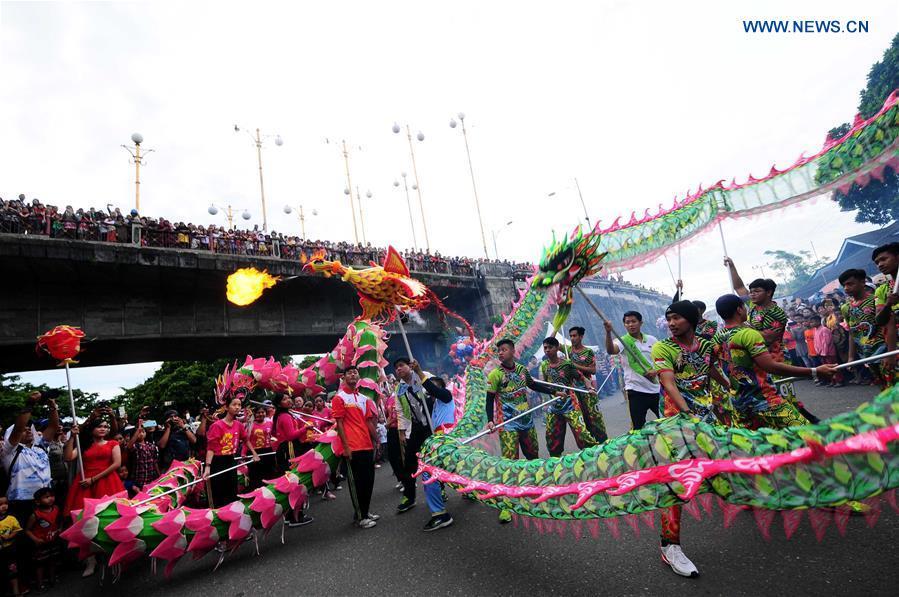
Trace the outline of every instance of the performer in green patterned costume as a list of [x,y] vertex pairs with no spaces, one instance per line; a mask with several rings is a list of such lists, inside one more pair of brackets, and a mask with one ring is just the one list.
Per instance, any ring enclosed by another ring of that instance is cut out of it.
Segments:
[[[527,389],[546,394],[553,394],[555,390],[534,380],[524,365],[515,361],[515,345],[511,340],[503,339],[498,342],[496,346],[500,363],[487,377],[487,397],[486,402],[487,426],[492,432],[495,424],[495,406],[498,402],[496,423],[507,421],[527,410]],[[532,416],[526,416],[506,423],[499,432],[502,457],[508,459],[518,459],[520,445],[523,456],[530,461],[539,457],[538,439]],[[511,512],[504,509],[500,511],[499,519],[501,523],[511,522]]]
[[[587,379],[588,387],[595,390],[593,379],[596,373],[596,361],[594,351],[582,344],[585,333],[585,328],[576,326],[569,329],[569,337],[571,341],[571,348],[569,356],[571,362]],[[599,406],[599,395],[594,392],[589,394],[580,394],[577,398],[581,407],[581,412],[585,423],[591,435],[597,442],[602,443],[608,439],[603,416]]]
[[[783,335],[786,329],[787,319],[786,313],[776,303],[773,298],[777,285],[773,280],[760,278],[752,281],[747,288],[740,277],[731,259],[725,258],[725,264],[729,269],[734,289],[741,298],[748,301],[748,325],[760,332],[764,339],[769,352],[774,360],[781,363],[785,361],[782,344]],[[792,403],[805,418],[812,423],[818,423],[820,419],[807,410],[804,405],[795,395],[792,384],[783,387],[783,395],[785,399]]]
[[[841,307],[843,318],[849,328],[850,342],[848,357],[849,361],[882,353],[886,350],[886,344],[884,330],[885,326],[878,325],[876,318],[876,295],[866,285],[866,271],[859,269],[849,269],[840,274],[839,280],[849,298]],[[889,370],[884,371],[880,363],[867,365],[882,388],[886,387],[890,374]],[[888,284],[880,287],[887,288]]]
[[[872,259],[881,273],[889,277],[887,282],[878,286],[875,293],[876,323],[883,327],[887,352],[896,349],[899,336],[899,295],[894,290],[894,282],[899,274],[899,242],[893,242],[875,248],[872,254]],[[885,376],[885,385],[890,386],[896,383],[899,366],[899,361],[892,357],[881,362],[880,371]]]
[[736,416],[735,425],[751,429],[772,428],[779,429],[796,425],[808,425],[808,421],[791,403],[780,396],[775,387],[771,374],[812,377],[816,379],[819,374],[828,377],[835,371],[835,365],[823,365],[817,368],[796,367],[775,361],[766,346],[761,333],[745,324],[749,315],[741,298],[733,294],[720,297],[716,303],[716,309],[726,326],[716,334],[712,342],[728,376],[733,394],[731,400]]
[[[695,335],[695,328],[699,319],[698,309],[689,301],[683,300],[669,305],[665,315],[672,337],[653,344],[651,353],[663,392],[663,416],[670,417],[682,413],[692,414],[705,424],[716,425],[718,421],[715,415],[710,382],[712,377],[725,388],[729,388],[729,383],[717,369],[714,348],[710,342]],[[661,547],[662,559],[679,575],[690,577],[698,576],[698,570],[683,552],[680,546],[680,524],[682,512],[680,506],[672,506],[661,513]]]
[[698,310],[700,315],[700,319],[695,331],[696,335],[707,340],[711,341],[713,337],[718,330],[718,324],[714,321],[705,319],[704,314],[708,308],[704,302],[697,300],[691,301]]
[[[598,444],[587,429],[580,410],[576,405],[571,392],[560,391],[555,395],[562,396],[547,407],[546,427],[545,431],[547,448],[551,457],[560,457],[563,451],[566,432],[566,425],[571,428],[572,434],[579,449]],[[585,378],[570,361],[559,357],[559,341],[554,337],[549,337],[543,340],[543,350],[547,358],[540,363],[540,374],[544,381],[573,387],[586,388]]]

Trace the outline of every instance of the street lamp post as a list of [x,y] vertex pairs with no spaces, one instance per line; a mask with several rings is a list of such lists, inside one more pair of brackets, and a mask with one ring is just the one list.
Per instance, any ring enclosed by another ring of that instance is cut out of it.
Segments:
[[[475,179],[467,136],[467,130],[465,124],[465,114],[459,111],[458,116],[461,126],[468,162],[476,207],[482,239],[482,243],[485,255],[485,258],[489,259],[483,222],[476,185]],[[450,128],[456,128],[457,123],[454,119],[450,119],[449,124]]]
[[[140,214],[140,168],[143,163],[143,158],[141,154],[141,145],[143,138],[140,133],[133,133],[130,138],[134,144],[133,147],[122,145],[129,153],[135,166],[135,208]],[[154,151],[153,149],[144,151],[144,155]]]
[[[302,240],[308,240],[306,235],[305,226],[305,220],[304,209],[302,203],[298,207],[298,217],[300,222],[301,228]],[[283,208],[284,213],[289,215],[293,212],[293,208],[289,205],[285,205]],[[317,210],[313,209],[311,213],[312,217],[318,215]]]
[[[411,160],[415,182],[412,189],[417,191],[422,219],[425,241],[428,252],[430,248],[426,221],[420,187],[419,177],[418,177],[411,132],[409,125],[405,125],[408,140]],[[401,130],[400,124],[394,123],[392,130],[395,134],[399,134]],[[416,138],[421,143],[425,138],[422,132],[418,131]]]
[[[363,210],[361,196],[358,185],[356,187],[356,194],[359,210],[361,228],[363,241],[363,245],[367,245],[367,239],[366,235]],[[371,199],[373,195],[369,189],[366,194],[366,199]]]
[[[214,216],[218,214],[220,209],[224,210],[224,215],[228,223],[229,229],[234,229],[233,221],[234,217],[234,209],[230,204],[223,208],[211,203],[207,211],[209,214]],[[252,216],[248,210],[244,209],[240,216],[244,220],[250,220]]]
[[[403,183],[406,198],[412,236],[413,247],[416,252],[417,250],[417,243],[410,197],[408,184],[406,179],[407,173],[402,171],[401,175],[403,179]],[[393,187],[398,188],[400,183],[396,180],[394,180]]]
[[[502,231],[509,226],[513,224],[511,220],[507,222],[498,230],[491,230],[492,237],[493,241],[495,254],[497,261],[499,260],[499,256],[497,246],[497,238]],[[489,260],[489,255],[487,257]]]
[[350,203],[353,224],[354,236],[354,242],[358,245],[359,241],[358,230],[355,215],[355,207],[353,204],[352,191],[351,193],[352,186],[350,174],[349,159],[349,154],[345,140],[342,140],[342,153],[344,158],[347,183],[344,193],[348,196]]
[[753,265],[751,268],[760,272],[762,278],[767,278],[763,265]]
[[[257,151],[257,156],[259,175],[263,222],[263,231],[267,231],[267,218],[264,188],[263,170],[261,152],[263,141],[272,135],[261,135],[259,128],[255,128],[255,137],[248,131],[246,131],[255,144]],[[283,141],[280,135],[273,135],[275,144],[277,146],[283,145]],[[233,131],[238,132],[242,129],[235,123]]]

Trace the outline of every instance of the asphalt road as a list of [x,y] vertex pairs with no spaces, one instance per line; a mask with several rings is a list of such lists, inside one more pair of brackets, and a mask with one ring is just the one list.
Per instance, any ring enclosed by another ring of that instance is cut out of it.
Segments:
[[[213,574],[214,556],[179,563],[170,581],[151,573],[146,559],[126,570],[118,583],[101,586],[96,578],[82,580],[76,571],[69,571],[51,595],[143,595],[235,597],[269,595],[598,595],[812,595],[835,594],[896,595],[899,576],[896,543],[899,538],[899,517],[887,505],[875,527],[868,529],[863,518],[850,518],[846,535],[841,537],[832,525],[819,544],[806,519],[790,541],[785,539],[779,516],[772,526],[772,540],[765,542],[750,514],[744,513],[726,530],[719,510],[697,522],[684,514],[683,548],[702,573],[698,580],[678,577],[660,561],[656,531],[641,525],[639,537],[622,523],[620,540],[614,539],[603,527],[599,538],[575,539],[572,535],[542,534],[511,525],[499,526],[495,511],[463,499],[451,491],[448,503],[456,524],[429,534],[420,530],[429,517],[422,497],[418,506],[404,515],[393,514],[399,498],[387,465],[378,470],[372,509],[383,516],[376,529],[362,530],[351,526],[352,509],[345,489],[334,502],[313,502],[314,524],[286,531],[287,543],[281,546],[277,530],[260,542],[260,557],[246,543]],[[873,388],[819,389],[804,381],[796,389],[810,410],[823,418],[848,410],[876,395]],[[609,432],[622,433],[628,429],[627,413],[619,396],[602,401]]]

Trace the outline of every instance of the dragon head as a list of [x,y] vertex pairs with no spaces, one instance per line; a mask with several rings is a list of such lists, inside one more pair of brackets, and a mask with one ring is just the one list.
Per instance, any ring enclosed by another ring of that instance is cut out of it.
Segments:
[[573,289],[583,278],[597,274],[601,267],[600,263],[607,253],[599,253],[600,233],[598,225],[585,233],[578,225],[569,235],[557,240],[554,232],[551,244],[544,251],[536,273],[532,281],[532,288],[540,290],[555,290],[554,298],[558,309],[553,321],[554,329],[559,330],[570,313],[573,297]]
[[346,269],[339,261],[333,261],[325,260],[325,251],[316,251],[309,260],[303,267],[303,272],[320,273],[327,277],[334,275],[342,275]]

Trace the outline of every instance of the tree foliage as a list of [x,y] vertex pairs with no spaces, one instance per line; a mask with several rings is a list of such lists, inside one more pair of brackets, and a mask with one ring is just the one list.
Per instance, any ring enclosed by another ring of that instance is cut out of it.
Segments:
[[788,295],[797,290],[811,279],[817,269],[829,263],[829,259],[825,257],[818,259],[814,259],[809,251],[801,251],[794,253],[782,250],[767,250],[764,254],[773,257],[770,267],[778,274],[778,294]]
[[[60,411],[60,416],[64,418],[71,415],[68,397],[68,390],[64,387],[52,388],[45,384],[35,385],[28,383],[22,382],[19,376],[0,374],[0,412],[3,416],[1,423],[6,426],[12,422],[12,417],[21,410],[30,394],[35,391],[44,391],[52,389],[60,390],[61,394],[57,401]],[[84,417],[97,405],[98,397],[97,393],[86,393],[76,387],[73,391],[76,409],[79,417]],[[47,414],[45,405],[39,405],[35,410],[34,414],[35,418],[45,418]]]
[[[880,225],[886,225],[899,218],[899,177],[894,169],[887,168],[884,173],[884,181],[872,179],[864,188],[854,184],[846,194],[836,192],[833,197],[839,204],[842,211],[857,211],[855,218],[857,222],[868,222]],[[893,39],[891,46],[886,50],[881,61],[874,64],[869,71],[866,88],[861,91],[858,112],[863,118],[868,118],[877,113],[890,93],[899,87],[899,33]],[[842,137],[851,127],[848,122],[831,129],[830,134],[832,138]]]
[[306,369],[316,363],[323,355],[306,355],[300,362],[297,366],[300,370]]
[[215,380],[223,371],[226,366],[231,364],[226,358],[212,361],[165,361],[150,378],[131,388],[125,388],[119,398],[129,413],[136,413],[144,406],[151,407],[151,416],[161,417],[164,411],[170,408],[183,412],[187,411],[195,413],[205,406],[211,405],[214,401]]

